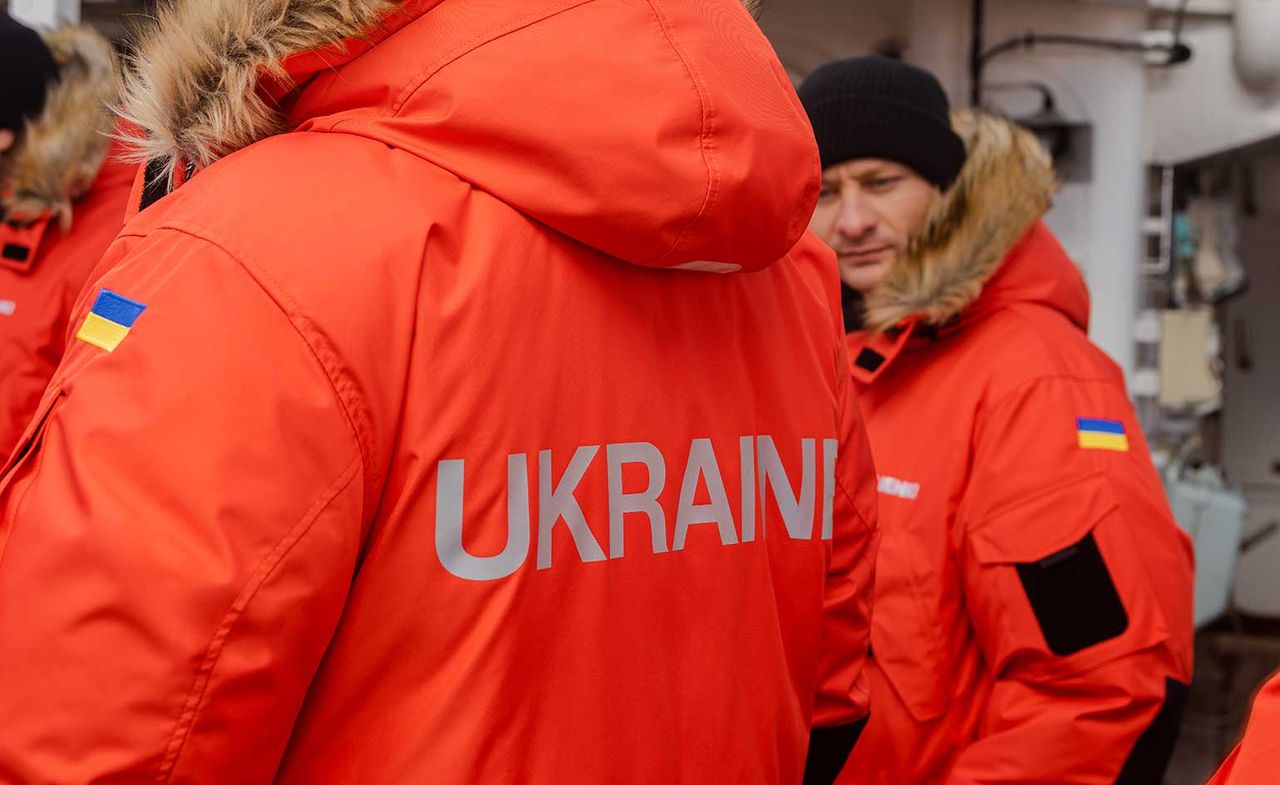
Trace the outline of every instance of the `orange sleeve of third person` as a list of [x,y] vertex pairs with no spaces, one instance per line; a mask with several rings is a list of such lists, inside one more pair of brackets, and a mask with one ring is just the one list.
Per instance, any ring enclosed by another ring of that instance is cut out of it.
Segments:
[[0,474],[0,782],[117,785],[156,782],[267,784],[272,781],[300,705],[343,609],[362,537],[363,464],[357,439],[326,372],[289,317],[231,257],[213,245],[177,232],[157,231],[102,280],[102,285],[137,306],[122,317],[119,307],[92,321],[86,305],[77,318],[81,338],[73,341],[17,453]]
[[1280,772],[1280,674],[1276,674],[1269,683],[1264,686],[1256,698],[1245,736],[1240,745],[1231,755],[1209,785],[1272,785]]
[[947,781],[951,785],[1069,782],[1084,785],[1141,785],[1161,781],[1175,739],[1191,676],[1192,626],[1192,560],[1190,543],[1174,523],[1131,406],[1118,382],[1058,377],[1032,382],[990,405],[978,422],[970,481],[958,514],[956,547],[962,557],[965,597],[976,636],[995,681],[977,739],[960,755]]

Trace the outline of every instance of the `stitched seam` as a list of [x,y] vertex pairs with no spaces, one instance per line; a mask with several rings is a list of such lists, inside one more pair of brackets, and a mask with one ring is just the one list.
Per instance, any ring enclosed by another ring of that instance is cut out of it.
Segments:
[[302,540],[320,516],[359,473],[360,459],[356,456],[335,480],[322,491],[298,523],[287,532],[270,552],[260,560],[240,594],[224,616],[211,640],[173,732],[156,780],[161,783],[168,783],[176,773],[177,765],[203,704],[219,660],[237,623],[247,611],[252,601],[285,558]]
[[[327,346],[319,345],[312,341],[299,319],[305,319],[307,327],[323,336],[323,332],[313,326],[309,319],[302,315],[300,307],[277,281],[267,273],[261,264],[249,262],[249,256],[233,250],[230,244],[210,236],[203,227],[189,226],[182,222],[169,222],[153,228],[148,234],[160,231],[172,231],[189,236],[217,248],[242,270],[278,309],[320,366],[340,406],[361,454],[367,484],[371,483],[375,464],[373,433],[364,434],[365,427],[372,430],[370,408],[360,391],[341,374],[347,369],[341,358]],[[365,503],[373,498],[372,488],[366,486]]]
[[845,497],[847,502],[865,531],[873,533],[877,530],[871,525],[861,511],[842,480],[837,475],[836,482],[836,486]]
[[409,81],[389,107],[383,110],[382,115],[396,116],[419,89],[438,72],[453,62],[485,45],[491,43],[531,25],[546,20],[577,7],[591,3],[596,0],[564,0],[562,4],[542,9],[481,32],[452,47],[421,71],[419,75]]
[[707,170],[708,183],[704,201],[699,212],[682,227],[670,249],[651,263],[659,265],[676,253],[693,227],[709,213],[718,195],[720,176],[714,162],[714,143],[716,115],[710,100],[710,94],[693,64],[676,40],[668,19],[658,8],[656,0],[646,0],[663,33],[664,37],[686,72],[697,96],[701,112],[702,125],[699,142],[704,164]]
[[1016,396],[1024,393],[1030,388],[1046,382],[1065,381],[1087,384],[1101,384],[1114,388],[1116,385],[1114,380],[1099,376],[1088,376],[1072,374],[1047,374],[1022,382],[1008,392],[993,400],[985,403],[983,408],[990,410],[998,409]]

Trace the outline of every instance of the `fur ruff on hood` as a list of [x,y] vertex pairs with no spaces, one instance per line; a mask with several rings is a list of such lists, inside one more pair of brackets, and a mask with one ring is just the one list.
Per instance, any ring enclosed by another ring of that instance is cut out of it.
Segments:
[[201,168],[238,149],[286,130],[284,115],[264,100],[258,88],[263,74],[287,80],[282,63],[290,55],[334,45],[370,32],[396,4],[391,0],[187,0],[169,4],[161,10],[156,27],[140,46],[125,80],[121,115],[145,133],[140,138],[128,140],[139,161],[161,161],[169,171],[176,160]]
[[[121,115],[144,132],[141,137],[129,140],[134,160],[159,162],[168,172],[178,160],[199,170],[232,152],[288,130],[284,114],[264,99],[258,85],[264,74],[287,84],[282,62],[289,57],[371,34],[382,19],[404,0],[186,0],[168,5],[160,12],[157,25],[140,46],[125,81]],[[743,0],[754,12],[759,0]]]
[[968,159],[957,182],[937,201],[923,230],[886,279],[867,299],[864,324],[870,331],[883,332],[914,316],[935,327],[948,323],[975,302],[1008,253],[1049,207],[1058,184],[1051,159],[1033,134],[1010,121],[992,115],[964,110],[953,113],[953,125],[968,149]]
[[27,124],[15,149],[3,156],[4,179],[12,194],[3,202],[8,218],[23,221],[51,215],[65,228],[70,228],[73,203],[87,192],[96,179],[107,156],[115,121],[110,109],[117,98],[117,60],[108,40],[88,27],[65,26],[44,35],[59,68],[59,81],[52,85],[43,112]]

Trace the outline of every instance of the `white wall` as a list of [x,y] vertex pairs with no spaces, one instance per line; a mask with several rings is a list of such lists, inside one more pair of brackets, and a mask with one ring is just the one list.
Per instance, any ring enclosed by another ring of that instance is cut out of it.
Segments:
[[40,27],[51,27],[64,22],[78,23],[80,19],[80,0],[9,0],[9,11],[13,17],[30,25]]
[[[989,82],[1038,81],[1046,83],[1059,99],[1059,110],[1070,118],[1091,123],[1094,128],[1093,174],[1091,183],[1064,185],[1047,220],[1086,275],[1093,299],[1092,338],[1131,375],[1137,355],[1132,333],[1138,307],[1142,248],[1141,227],[1145,204],[1144,111],[1147,69],[1139,55],[1057,47],[1045,47],[1034,51],[1010,53],[992,62],[985,77]],[[1145,8],[1081,4],[1064,0],[990,0],[987,12],[987,45],[1032,29],[1038,32],[1068,33],[1136,41],[1148,25]]]
[[1230,19],[1213,19],[1191,24],[1185,37],[1196,53],[1189,64],[1152,77],[1147,99],[1147,112],[1153,128],[1161,129],[1148,142],[1150,159],[1162,163],[1183,163],[1280,134],[1280,88],[1259,91],[1246,89],[1236,77],[1233,56],[1234,39]]
[[784,65],[797,81],[822,64],[837,59],[870,53],[882,42],[905,33],[910,9],[909,1],[887,2],[883,0],[765,0],[760,18],[761,27],[774,45]]

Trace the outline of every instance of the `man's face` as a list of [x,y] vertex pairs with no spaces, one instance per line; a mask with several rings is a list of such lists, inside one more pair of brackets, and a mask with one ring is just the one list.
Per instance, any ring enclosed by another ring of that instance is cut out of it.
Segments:
[[873,290],[884,280],[895,263],[906,250],[911,238],[923,230],[931,207],[938,195],[937,188],[903,165],[881,159],[858,159],[831,166],[823,171],[821,196],[809,227],[838,253],[841,279],[850,287],[865,294]]

